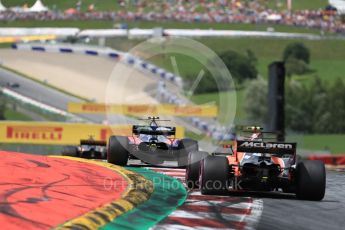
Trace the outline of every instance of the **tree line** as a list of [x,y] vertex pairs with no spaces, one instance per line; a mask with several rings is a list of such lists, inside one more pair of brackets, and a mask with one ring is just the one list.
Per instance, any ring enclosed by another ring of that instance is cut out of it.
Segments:
[[[331,84],[321,80],[319,77],[315,77],[310,85],[304,84],[294,80],[288,79],[286,83],[285,104],[285,124],[287,129],[296,132],[311,133],[325,133],[329,134],[344,133],[345,129],[345,84],[340,78]],[[249,121],[259,124],[266,124],[270,118],[270,112],[267,108],[268,82],[262,79],[258,79],[251,82],[245,92],[245,99],[246,103],[245,110]]]

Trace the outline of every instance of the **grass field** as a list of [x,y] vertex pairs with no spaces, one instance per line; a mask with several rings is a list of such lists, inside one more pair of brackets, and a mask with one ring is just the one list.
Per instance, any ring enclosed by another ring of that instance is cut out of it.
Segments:
[[17,121],[32,121],[32,119],[28,116],[24,114],[18,112],[10,109],[6,109],[5,114],[5,118],[6,120]]
[[328,152],[329,151],[333,154],[345,154],[345,146],[343,143],[345,138],[344,134],[335,135],[337,134],[323,135],[317,134],[315,135],[297,135],[299,136],[294,135],[288,136],[287,139],[289,141],[297,141],[300,148],[305,149],[319,151],[324,151]]
[[[292,1],[292,9],[294,10],[313,9],[317,9],[324,8],[328,3],[328,1],[326,0],[298,0],[296,1]],[[288,1],[284,0],[270,0],[266,2],[268,2],[268,6],[273,9],[283,9],[287,8],[286,2]]]
[[[267,78],[268,74],[268,65],[273,62],[282,60],[282,55],[283,51],[288,44],[294,42],[302,42],[310,49],[311,55],[311,61],[310,66],[315,72],[303,76],[303,75],[297,78],[306,81],[310,81],[314,75],[318,75],[322,79],[328,81],[333,81],[338,78],[341,78],[345,80],[345,67],[344,63],[345,55],[345,40],[309,40],[277,39],[272,39],[244,38],[238,39],[214,38],[212,39],[201,39],[195,40],[202,43],[217,53],[221,53],[227,50],[233,50],[245,54],[248,49],[252,50],[255,54],[258,60],[257,66],[259,73],[262,77]],[[175,54],[165,57],[155,57],[150,60],[171,71],[173,70],[172,64],[170,56],[174,56],[176,60],[179,71],[182,76],[190,74],[197,76],[202,67],[201,64],[194,59],[180,54]]]

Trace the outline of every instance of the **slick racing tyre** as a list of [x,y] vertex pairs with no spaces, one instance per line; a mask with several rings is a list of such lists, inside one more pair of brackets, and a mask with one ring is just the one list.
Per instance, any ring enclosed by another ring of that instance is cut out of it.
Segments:
[[297,164],[296,173],[296,195],[298,199],[306,200],[319,201],[323,199],[325,194],[326,180],[326,173],[324,164],[320,161],[315,161],[307,160],[305,161],[301,161]]
[[186,167],[186,171],[185,180],[188,188],[190,189],[199,188],[199,180],[200,164],[201,160],[205,158],[209,155],[207,152],[201,151],[193,151],[188,154],[188,163]]
[[124,136],[111,136],[109,139],[107,153],[107,157],[108,163],[111,163],[117,165],[123,166],[127,165],[129,157],[128,146],[128,138]]
[[208,156],[201,161],[200,168],[200,190],[203,195],[221,195],[226,193],[228,188],[229,180],[229,176],[230,170],[229,163],[226,157],[216,156]]
[[79,157],[79,155],[78,148],[75,146],[67,146],[63,147],[63,149],[61,155],[63,156],[78,157]]
[[198,142],[192,139],[182,139],[178,144],[178,151],[179,149],[178,158],[178,165],[179,167],[183,167],[187,165],[188,163],[188,153],[194,151],[198,151]]

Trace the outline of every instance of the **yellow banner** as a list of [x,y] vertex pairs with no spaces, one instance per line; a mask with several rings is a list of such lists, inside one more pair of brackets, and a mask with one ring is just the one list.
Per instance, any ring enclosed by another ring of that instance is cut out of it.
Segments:
[[31,41],[48,40],[55,40],[57,38],[56,35],[34,35],[32,36],[8,36],[0,37],[0,43],[10,43],[24,41]]
[[179,106],[170,104],[152,105],[119,105],[113,104],[109,105],[105,104],[89,103],[68,103],[68,111],[72,113],[89,114],[103,114],[107,113],[112,114],[137,115],[142,116],[150,116],[148,115],[157,116],[169,115],[178,116],[183,116],[214,117],[218,116],[218,110],[217,106],[204,105],[202,106]]
[[[63,145],[78,145],[81,139],[87,139],[91,136],[96,140],[100,140],[107,141],[110,135],[132,136],[132,125],[114,125],[110,126],[97,124],[69,123],[47,122],[0,122],[0,143],[27,144]],[[176,138],[184,138],[184,127],[176,127]]]

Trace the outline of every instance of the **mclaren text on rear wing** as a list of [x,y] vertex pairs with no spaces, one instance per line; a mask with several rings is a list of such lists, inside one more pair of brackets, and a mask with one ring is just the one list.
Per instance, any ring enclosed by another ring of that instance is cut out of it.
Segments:
[[266,153],[282,155],[285,154],[295,154],[296,152],[296,147],[297,147],[296,143],[288,143],[268,142],[248,141],[237,141],[237,150],[238,152],[259,153]]
[[148,126],[144,126],[134,125],[133,128],[133,134],[136,135],[142,134],[149,135],[160,135],[171,136],[176,134],[176,129],[175,127],[161,126],[156,127]]

